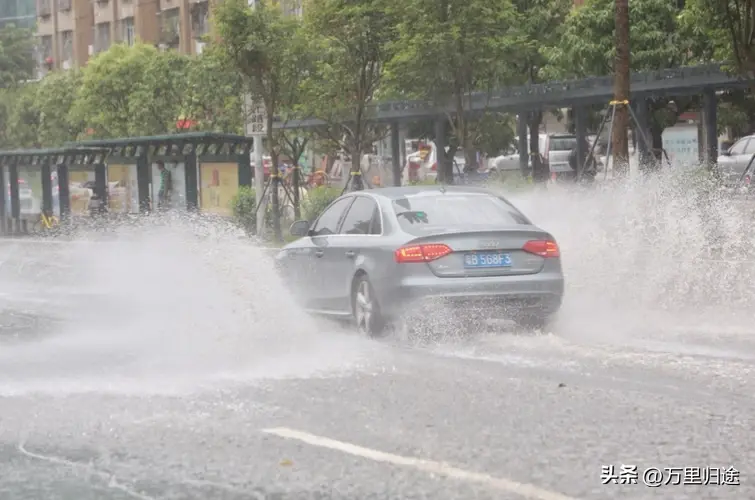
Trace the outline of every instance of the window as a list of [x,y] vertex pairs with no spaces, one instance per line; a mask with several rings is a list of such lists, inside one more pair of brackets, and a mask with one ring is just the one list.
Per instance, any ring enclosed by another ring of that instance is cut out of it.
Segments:
[[755,154],[755,140],[750,139],[745,148],[744,149],[744,153],[742,154],[750,155]]
[[72,0],[58,0],[58,11],[63,12],[70,11],[72,6]]
[[499,227],[530,224],[529,220],[514,207],[502,198],[483,193],[448,193],[432,192],[407,196],[392,202],[393,208],[402,229],[411,235],[421,235],[450,229],[457,230]]
[[312,236],[324,236],[338,233],[337,232],[338,224],[344,212],[352,201],[354,197],[346,197],[338,200],[323,212],[317,221],[312,231]]
[[[380,234],[381,231],[378,207],[374,200],[366,196],[357,196],[354,202],[349,209],[340,232],[343,234]],[[373,225],[377,219],[377,226]]]
[[39,67],[38,69],[40,77],[44,76],[54,65],[54,61],[52,47],[53,40],[51,35],[40,36],[39,43],[39,47],[37,53],[39,60]]
[[36,0],[37,14],[41,17],[49,17],[51,14],[51,0]]
[[129,17],[125,18],[121,21],[121,40],[129,46],[133,46],[135,42],[134,17]]
[[732,146],[730,150],[730,155],[739,155],[744,154],[745,148],[750,138],[745,138],[741,139]]
[[160,44],[168,48],[174,49],[178,48],[180,40],[179,19],[179,8],[173,8],[168,10],[164,10],[159,14],[161,27],[160,40]]
[[568,136],[559,136],[550,138],[550,151],[570,151],[577,147],[577,140],[575,136],[570,137]]
[[100,23],[95,25],[94,47],[93,48],[95,53],[99,53],[104,51],[108,49],[110,45],[110,23]]
[[62,65],[63,69],[68,69],[73,63],[73,31],[69,30],[61,32],[62,48]]
[[199,39],[200,38],[209,32],[209,2],[203,2],[192,5],[191,9],[192,25],[192,34],[195,39]]

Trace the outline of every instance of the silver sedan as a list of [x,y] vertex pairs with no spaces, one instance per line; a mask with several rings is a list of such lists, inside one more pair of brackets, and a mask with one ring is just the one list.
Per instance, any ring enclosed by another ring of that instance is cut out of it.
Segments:
[[559,248],[552,235],[536,226],[506,199],[486,189],[470,187],[417,186],[385,188],[349,193],[335,200],[314,222],[298,221],[291,226],[291,234],[300,238],[282,248],[276,257],[276,262],[290,288],[311,312],[355,320],[359,331],[369,336],[378,336],[389,326],[427,305],[452,310],[456,318],[470,312],[475,318],[510,319],[529,329],[542,329],[560,308],[564,287]]

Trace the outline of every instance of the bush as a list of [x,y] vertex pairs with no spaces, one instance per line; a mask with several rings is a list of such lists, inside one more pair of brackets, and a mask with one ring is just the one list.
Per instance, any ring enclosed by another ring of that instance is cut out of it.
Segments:
[[[249,233],[253,234],[256,233],[256,194],[254,188],[245,186],[241,186],[232,201],[233,213],[233,217],[236,222]],[[271,208],[268,204],[265,220],[267,226],[271,225],[272,221],[272,215]]]
[[313,189],[309,190],[306,198],[302,200],[302,215],[305,220],[312,222],[337,198],[341,195],[342,190],[340,188],[320,186]]

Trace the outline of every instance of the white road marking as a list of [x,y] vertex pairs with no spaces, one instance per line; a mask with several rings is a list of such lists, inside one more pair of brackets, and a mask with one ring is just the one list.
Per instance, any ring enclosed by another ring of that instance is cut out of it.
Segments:
[[138,500],[156,500],[155,498],[138,492],[118,482],[115,475],[94,469],[91,465],[73,461],[53,456],[43,455],[26,450],[24,441],[18,445],[18,451],[26,457],[75,469],[85,469],[89,472],[109,481],[108,488],[116,489]]
[[441,462],[397,455],[299,431],[283,427],[263,429],[261,432],[288,439],[300,441],[315,446],[340,451],[347,454],[379,462],[417,469],[433,474],[441,475],[454,479],[482,484],[491,488],[516,494],[525,498],[537,500],[576,500],[575,498],[528,484],[501,477],[494,477],[487,474],[469,471],[457,468]]

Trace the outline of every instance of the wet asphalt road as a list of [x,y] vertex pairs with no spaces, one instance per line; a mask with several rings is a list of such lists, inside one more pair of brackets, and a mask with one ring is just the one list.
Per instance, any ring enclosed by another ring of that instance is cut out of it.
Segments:
[[[361,340],[339,331],[317,337],[323,352],[336,351],[336,360],[296,371],[320,351],[288,352],[264,371],[174,390],[150,372],[121,371],[118,378],[108,378],[121,362],[114,356],[88,371],[70,362],[64,341],[38,347],[49,352],[44,359],[30,355],[35,344],[60,334],[61,324],[78,320],[87,307],[107,308],[107,298],[86,295],[56,270],[56,245],[0,242],[0,448],[0,500],[177,499],[544,499],[755,499],[755,447],[752,443],[755,403],[755,330],[721,327],[605,336],[487,334],[421,348]],[[644,469],[690,468],[689,476],[708,468],[736,468],[739,485],[643,485]],[[602,466],[637,465],[639,484],[602,484]],[[68,371],[84,370],[71,381],[60,375]]]

